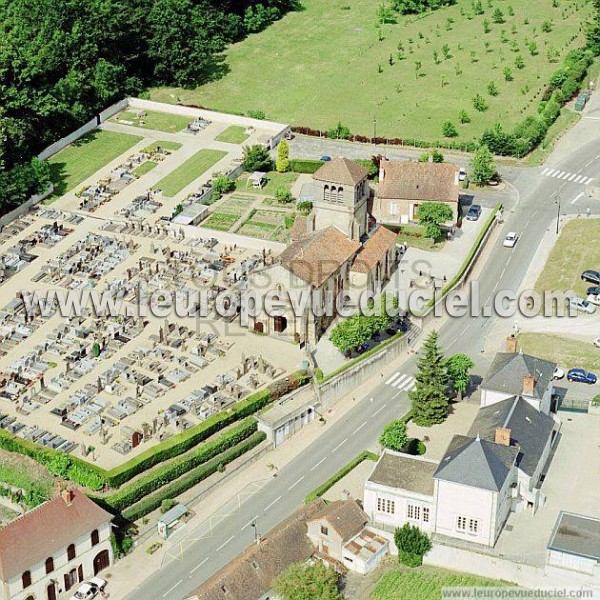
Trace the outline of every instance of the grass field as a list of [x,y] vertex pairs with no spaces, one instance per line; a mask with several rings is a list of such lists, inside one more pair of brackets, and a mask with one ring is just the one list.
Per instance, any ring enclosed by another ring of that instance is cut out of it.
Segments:
[[243,174],[239,179],[237,183],[237,188],[242,191],[251,193],[274,196],[279,187],[284,187],[289,190],[298,177],[298,174],[289,172],[285,173],[279,173],[275,171],[267,173],[265,177],[267,181],[266,185],[261,189],[255,188],[251,185],[247,185],[248,178],[248,174]]
[[249,136],[246,132],[246,128],[241,126],[230,126],[218,135],[215,139],[217,141],[234,144],[241,144],[247,140]]
[[[582,45],[584,37],[580,29],[581,21],[592,9],[588,0],[550,0],[531,0],[511,3],[505,0],[484,0],[484,15],[474,15],[471,0],[458,0],[456,5],[420,15],[400,16],[396,22],[378,27],[376,13],[379,3],[372,0],[302,0],[303,10],[291,13],[262,32],[228,48],[225,57],[229,72],[220,79],[195,89],[158,88],[151,91],[152,100],[191,103],[229,112],[265,111],[267,118],[326,130],[340,120],[354,133],[368,135],[411,137],[434,141],[442,138],[442,124],[449,119],[458,129],[458,141],[478,139],[484,129],[499,121],[508,129],[528,114],[535,114],[542,90],[568,50]],[[483,112],[476,112],[472,100],[479,93],[490,107]],[[495,23],[492,17],[496,7],[502,10],[505,23]],[[472,121],[461,126],[457,117],[464,108]],[[499,95],[491,96],[486,88],[491,81],[496,85]],[[513,80],[506,82],[503,71],[506,66],[511,69]],[[520,69],[514,64],[517,56],[523,57],[524,67]],[[489,21],[489,32],[484,34],[484,21]],[[546,20],[551,31],[541,30]]]
[[437,243],[433,242],[431,238],[425,236],[425,227],[418,225],[405,225],[400,228],[397,240],[400,243],[406,243],[408,247],[412,247],[425,250],[436,251],[440,250],[444,246],[445,242],[444,241]]
[[591,342],[582,341],[551,334],[533,333],[521,333],[518,337],[519,344],[524,353],[532,354],[541,358],[555,362],[564,369],[579,367],[596,372],[600,371],[600,349],[595,347]]
[[55,481],[52,475],[43,467],[27,457],[0,450],[0,481],[17,488],[24,490],[27,494],[24,504],[32,508],[53,497],[54,493],[54,485]]
[[388,571],[381,577],[372,595],[372,600],[439,600],[442,596],[442,587],[475,587],[510,586],[500,581],[483,578],[463,573],[448,571],[431,567],[421,567],[417,569],[394,568]]
[[147,129],[175,133],[186,128],[189,122],[193,120],[189,117],[159,112],[146,112],[146,116],[142,118],[137,117],[137,111],[123,111],[110,119],[112,122],[134,126]]
[[75,188],[93,174],[143,139],[142,137],[102,130],[98,130],[86,135],[62,150],[48,160],[52,175],[52,180],[55,186],[54,199]]
[[202,149],[191,157],[161,180],[157,183],[156,187],[162,190],[167,197],[173,197],[180,191],[199,177],[220,160],[228,154],[222,151],[209,149]]
[[157,165],[158,164],[152,161],[145,161],[138,167],[134,170],[134,173],[139,176],[141,176],[149,172],[154,169]]
[[167,150],[174,151],[178,150],[183,145],[177,142],[167,141],[156,141],[152,143],[144,149],[145,152],[150,153],[156,151],[159,147]]
[[568,222],[563,228],[557,241],[550,254],[542,272],[535,284],[536,291],[541,292],[545,290],[575,290],[580,296],[585,297],[586,288],[593,284],[581,281],[580,277],[582,272],[587,269],[600,269],[600,246],[598,242],[598,232],[600,225],[600,220],[583,217],[582,218]]

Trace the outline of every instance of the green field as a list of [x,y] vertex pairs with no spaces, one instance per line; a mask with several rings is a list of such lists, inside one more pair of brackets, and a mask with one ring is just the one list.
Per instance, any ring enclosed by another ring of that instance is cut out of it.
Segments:
[[241,144],[247,140],[249,136],[246,132],[246,128],[241,126],[230,126],[218,135],[215,139],[217,141],[234,144]]
[[97,130],[81,138],[49,159],[53,182],[55,187],[53,199],[73,189],[100,169],[142,140],[142,137],[101,130]]
[[443,587],[478,587],[507,586],[511,585],[497,580],[487,579],[463,573],[448,571],[431,567],[421,567],[417,569],[394,568],[384,573],[371,596],[372,600],[440,600]]
[[581,273],[587,269],[598,269],[600,265],[600,247],[598,240],[599,220],[583,217],[582,218],[568,222],[563,228],[547,260],[543,270],[535,284],[535,288],[538,292],[558,290],[568,291],[573,290],[580,296],[585,297],[586,289],[593,284],[585,282],[580,279]]
[[519,347],[525,353],[555,362],[563,369],[578,367],[597,372],[600,368],[600,349],[595,347],[590,341],[582,341],[550,334],[534,333],[522,333],[518,335]]
[[[340,119],[355,134],[388,136],[411,137],[435,141],[442,138],[442,125],[447,119],[456,125],[460,142],[478,139],[484,129],[500,121],[507,130],[529,114],[535,114],[540,95],[568,50],[582,45],[584,37],[579,25],[592,7],[587,0],[553,0],[533,0],[512,3],[506,0],[483,0],[484,15],[475,15],[471,0],[458,0],[456,5],[420,15],[399,16],[396,22],[377,26],[376,10],[380,3],[372,0],[302,0],[303,10],[291,13],[262,32],[228,48],[225,57],[229,72],[221,79],[192,90],[165,88],[154,89],[151,93],[152,100],[172,102],[173,98],[227,112],[247,113],[251,110],[263,110],[269,119],[323,129],[331,128]],[[485,112],[476,112],[472,99],[478,94],[482,95],[489,107]],[[461,126],[457,117],[464,108],[472,121]],[[493,11],[499,7],[503,13],[504,23],[493,22]],[[491,81],[496,85],[499,95],[491,96],[486,88]],[[504,67],[511,68],[513,81],[505,81]],[[517,56],[523,57],[524,66],[521,70],[514,64]],[[550,24],[551,31],[541,31],[545,20]],[[484,33],[484,20],[489,22],[489,33]],[[538,49],[528,46],[533,41]]]
[[156,141],[151,144],[144,149],[144,152],[149,153],[156,151],[159,147],[166,150],[175,151],[181,148],[182,144],[177,142],[167,141],[164,140],[160,141]]
[[185,129],[193,119],[189,117],[160,112],[153,112],[143,111],[147,114],[142,118],[138,117],[138,111],[124,111],[110,119],[112,122],[134,126],[147,129],[174,133]]
[[209,149],[202,149],[191,157],[161,180],[157,183],[156,188],[162,190],[167,197],[173,197],[180,191],[199,177],[220,160],[228,154],[222,151]]
[[154,169],[157,165],[158,164],[152,161],[145,161],[138,167],[134,170],[134,173],[139,176],[141,176],[149,172]]

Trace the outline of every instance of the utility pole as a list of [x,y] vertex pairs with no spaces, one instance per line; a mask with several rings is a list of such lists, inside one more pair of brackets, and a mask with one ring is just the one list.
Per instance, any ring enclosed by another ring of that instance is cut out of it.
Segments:
[[560,209],[561,207],[561,200],[560,195],[557,194],[555,198],[556,198],[557,208],[556,232],[557,236],[559,232]]
[[377,124],[376,117],[374,114],[373,119],[373,137],[376,138],[377,136],[377,132],[376,128]]

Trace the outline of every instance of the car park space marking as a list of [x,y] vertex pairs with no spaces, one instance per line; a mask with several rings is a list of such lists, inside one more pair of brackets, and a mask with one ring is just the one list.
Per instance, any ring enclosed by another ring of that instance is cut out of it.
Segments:
[[344,445],[348,440],[348,438],[346,438],[332,450],[332,453],[336,452],[336,451]]
[[317,468],[326,460],[326,457],[324,457],[310,469],[310,471],[314,471]]
[[265,507],[264,512],[265,512],[276,503],[281,499],[281,495],[280,495],[268,505]]
[[216,550],[217,552],[221,550],[221,549],[231,541],[235,538],[234,537],[232,534],[232,536],[220,545]]
[[205,558],[205,559],[190,571],[190,574],[192,574],[200,568],[208,561],[208,557]]
[[163,594],[163,598],[167,597],[170,593],[182,583],[182,580],[179,581]]
[[287,491],[289,491],[291,490],[297,485],[304,479],[304,476],[301,476],[298,480],[289,487],[288,487]]

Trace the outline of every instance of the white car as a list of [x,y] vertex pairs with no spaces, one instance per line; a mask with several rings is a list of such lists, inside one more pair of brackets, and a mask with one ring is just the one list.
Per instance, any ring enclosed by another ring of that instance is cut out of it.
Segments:
[[600,294],[595,294],[597,295],[591,294],[587,296],[587,301],[595,305],[600,305]]
[[504,247],[513,248],[517,242],[518,238],[518,236],[516,232],[509,232],[504,240],[503,245]]
[[593,304],[582,298],[578,297],[570,297],[569,300],[570,305],[576,308],[577,310],[591,314],[595,312],[596,308]]
[[600,348],[600,337],[595,339],[594,339],[593,343],[596,347]]
[[553,379],[557,380],[562,379],[565,375],[565,371],[558,367],[557,366],[553,374]]
[[106,586],[107,582],[99,577],[95,577],[86,582],[82,583],[72,597],[72,600],[90,600],[96,597]]
[[458,177],[459,181],[465,181],[467,176],[467,173],[464,167],[460,167]]

